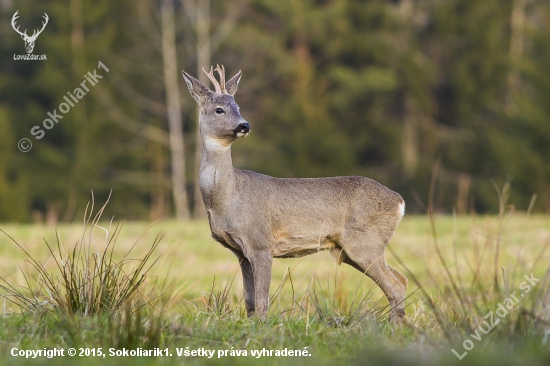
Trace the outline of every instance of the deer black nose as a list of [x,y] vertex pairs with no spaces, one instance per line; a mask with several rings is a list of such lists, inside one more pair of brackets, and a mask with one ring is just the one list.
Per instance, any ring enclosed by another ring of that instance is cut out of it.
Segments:
[[240,125],[239,123],[238,129],[240,132],[249,133],[250,129],[250,124],[248,123],[241,123]]

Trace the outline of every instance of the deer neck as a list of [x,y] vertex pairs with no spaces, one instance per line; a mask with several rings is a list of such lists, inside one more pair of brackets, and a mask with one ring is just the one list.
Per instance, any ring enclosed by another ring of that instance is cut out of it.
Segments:
[[214,139],[210,138],[202,138],[202,154],[200,170],[200,188],[204,203],[207,209],[216,212],[223,211],[230,203],[232,198],[235,197],[235,170],[232,164],[231,149],[231,145],[225,145]]

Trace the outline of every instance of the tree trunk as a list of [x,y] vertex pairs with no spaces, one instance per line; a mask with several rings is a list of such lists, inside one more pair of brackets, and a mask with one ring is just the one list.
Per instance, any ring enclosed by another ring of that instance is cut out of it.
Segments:
[[469,192],[471,184],[472,178],[471,174],[465,173],[458,173],[457,185],[458,191],[456,203],[456,210],[457,214],[462,215],[466,214],[468,210],[469,206]]
[[[88,155],[88,150],[89,126],[87,122],[86,98],[83,98],[73,110],[74,118],[78,123],[79,127],[76,132],[75,147],[76,152],[74,160],[72,164],[68,182],[68,190],[67,207],[64,215],[62,221],[66,222],[72,220],[76,209],[78,197],[78,189],[83,173],[85,160]],[[73,82],[80,83],[85,72],[84,59],[85,59],[84,48],[84,25],[83,17],[84,13],[82,0],[70,0],[71,30],[72,74]]]
[[185,183],[185,168],[184,145],[179,87],[178,84],[179,76],[177,70],[176,45],[175,42],[175,27],[174,6],[172,0],[161,0],[162,46],[165,89],[166,93],[169,130],[169,137],[171,156],[171,166],[172,170],[171,174],[172,190],[176,218],[180,220],[189,219],[189,211]]
[[405,96],[405,100],[402,139],[402,155],[404,171],[407,177],[411,177],[415,174],[419,161],[418,120],[419,117],[417,111],[416,103],[409,96]]
[[517,108],[515,104],[515,95],[520,83],[520,77],[516,64],[522,56],[524,47],[524,36],[525,8],[527,0],[514,0],[513,3],[511,17],[511,28],[510,51],[510,66],[508,77],[506,112],[510,115],[517,113]]
[[[196,8],[196,19],[197,41],[196,47],[197,53],[197,72],[198,78],[203,84],[208,85],[209,81],[205,74],[202,71],[202,67],[209,68],[211,61],[210,32],[210,0],[198,0]],[[194,218],[206,218],[206,210],[201,196],[199,176],[202,148],[199,121],[199,112],[197,109],[197,120],[195,153],[194,174]]]
[[163,146],[155,141],[149,141],[149,148],[151,160],[151,169],[154,179],[150,189],[151,195],[150,218],[151,221],[155,221],[168,215],[170,211],[170,197],[167,191],[167,188],[165,184],[164,174],[168,171],[168,160],[165,155]]

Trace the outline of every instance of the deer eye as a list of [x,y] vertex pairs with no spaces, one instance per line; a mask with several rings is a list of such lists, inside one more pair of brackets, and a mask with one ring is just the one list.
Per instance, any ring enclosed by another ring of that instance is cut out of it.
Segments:
[[218,115],[219,114],[225,113],[224,109],[222,108],[216,108],[215,111]]

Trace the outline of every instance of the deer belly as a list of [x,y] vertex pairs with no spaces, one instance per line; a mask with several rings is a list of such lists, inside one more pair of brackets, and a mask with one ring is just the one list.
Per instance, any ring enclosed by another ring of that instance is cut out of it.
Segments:
[[273,247],[273,256],[279,258],[291,258],[300,257],[318,252],[324,250],[328,250],[333,249],[338,246],[331,238],[327,237],[322,238],[316,237],[316,238],[297,235],[292,235],[280,234],[275,236],[275,243]]

